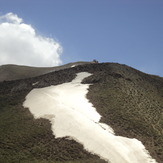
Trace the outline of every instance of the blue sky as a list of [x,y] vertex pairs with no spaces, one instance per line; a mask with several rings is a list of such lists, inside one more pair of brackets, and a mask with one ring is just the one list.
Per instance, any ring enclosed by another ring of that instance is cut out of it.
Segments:
[[128,65],[147,73],[163,76],[163,0],[35,0],[31,1],[27,0],[0,0],[0,16],[10,12],[14,13],[24,20],[25,23],[30,24],[36,29],[37,33],[44,36],[53,38],[62,45],[63,51],[61,58],[63,64],[76,61],[92,61],[94,58],[100,62],[116,62]]

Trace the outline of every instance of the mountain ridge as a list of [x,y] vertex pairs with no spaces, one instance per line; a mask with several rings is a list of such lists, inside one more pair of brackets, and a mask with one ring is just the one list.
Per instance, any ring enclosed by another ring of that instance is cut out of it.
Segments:
[[[13,112],[16,110],[20,115],[20,111],[24,115],[24,119],[28,115],[30,115],[30,121],[37,122],[43,120],[34,120],[28,111],[21,106],[24,99],[30,90],[63,83],[72,81],[78,72],[88,72],[93,73],[93,75],[83,80],[83,83],[91,84],[87,97],[102,116],[101,122],[104,122],[112,127],[117,135],[127,136],[131,138],[134,137],[142,141],[154,159],[161,163],[162,159],[162,146],[163,140],[162,121],[163,123],[162,114],[162,110],[163,102],[162,104],[163,90],[163,79],[160,77],[146,74],[139,71],[128,66],[114,63],[96,63],[94,64],[82,65],[58,71],[32,78],[12,81],[6,81],[0,83],[1,110],[2,116],[6,115],[6,111],[7,109]],[[93,156],[87,155],[75,156],[72,160],[70,158],[71,153],[66,161],[74,160],[79,157],[85,160],[87,158],[97,160]],[[64,156],[59,158],[52,153],[48,160],[57,161],[56,158],[60,159],[60,161],[66,160]],[[10,132],[9,137],[14,133],[5,130],[0,140],[3,140],[7,133]],[[1,117],[1,128],[3,128],[2,121],[7,127],[9,122]],[[25,133],[25,137],[33,138],[33,132],[27,136]],[[25,157],[27,161],[31,152],[28,150],[28,155]],[[37,155],[39,152],[35,152],[37,153],[33,158],[39,159]],[[27,123],[25,120],[20,120],[17,116],[17,120]],[[43,158],[47,160],[47,156],[43,153]],[[23,157],[17,155],[17,159]],[[10,148],[15,145],[9,144]],[[52,152],[52,147],[48,145]],[[20,150],[21,146],[16,148]],[[33,148],[27,143],[32,150]],[[1,148],[0,153],[3,152]],[[18,142],[21,144],[24,142]],[[29,129],[26,127],[28,132]],[[43,134],[40,130],[39,132]],[[12,153],[11,151],[7,153]],[[38,84],[33,85],[34,83]]]
[[58,71],[63,69],[70,68],[73,66],[76,66],[84,64],[90,64],[94,62],[88,62],[80,61],[78,62],[74,62],[66,64],[60,66],[50,67],[36,67],[21,65],[16,65],[12,64],[2,65],[0,67],[0,82],[3,81],[8,81],[12,80],[25,79],[27,78],[39,76],[44,74],[49,73],[53,71]]

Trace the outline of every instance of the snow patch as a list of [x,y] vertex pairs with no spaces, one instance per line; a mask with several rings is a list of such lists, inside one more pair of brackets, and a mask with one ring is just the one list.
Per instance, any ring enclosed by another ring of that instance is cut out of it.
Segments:
[[34,86],[38,84],[40,82],[36,82],[31,84],[33,85],[31,86]]
[[86,95],[88,92],[89,84],[81,84],[81,81],[92,74],[84,72],[82,73],[78,73],[76,78],[71,82],[49,87],[43,88],[34,89],[27,95],[26,100],[23,105],[24,107],[28,107],[30,111],[34,116],[36,118],[46,118],[50,120],[52,124],[52,131],[56,138],[66,137],[66,138],[70,139],[72,138],[83,145],[86,150],[90,152],[99,156],[109,162],[114,163],[156,163],[156,161],[150,156],[141,142],[136,139],[131,139],[119,136],[115,136],[113,129],[106,124],[102,123],[99,123],[101,116],[96,110],[86,97]]

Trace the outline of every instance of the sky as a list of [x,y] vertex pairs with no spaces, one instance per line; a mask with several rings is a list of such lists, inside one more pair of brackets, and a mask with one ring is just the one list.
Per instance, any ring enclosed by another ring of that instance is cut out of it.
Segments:
[[5,64],[21,64],[40,67],[45,66],[55,66],[77,61],[91,61],[95,59],[101,62],[114,62],[128,65],[141,71],[151,74],[163,76],[163,0],[35,0],[31,1],[27,0],[0,0],[0,65]]

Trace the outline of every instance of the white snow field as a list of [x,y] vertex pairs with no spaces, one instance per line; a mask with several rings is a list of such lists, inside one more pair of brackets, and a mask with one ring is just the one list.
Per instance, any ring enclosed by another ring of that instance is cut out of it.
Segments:
[[24,103],[23,106],[28,108],[35,118],[44,118],[49,119],[52,125],[52,131],[56,138],[63,137],[69,137],[82,144],[86,150],[101,157],[103,159],[109,162],[114,163],[157,163],[154,159],[153,160],[141,142],[136,139],[131,139],[124,137],[114,135],[113,129],[106,124],[99,123],[101,116],[87,99],[86,95],[88,92],[89,84],[81,84],[81,81],[92,74],[85,72],[81,72],[83,73],[78,73],[76,78],[71,82],[49,87],[34,89],[28,94]]
[[72,68],[76,66],[77,65],[73,65],[71,66]]

